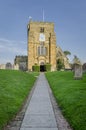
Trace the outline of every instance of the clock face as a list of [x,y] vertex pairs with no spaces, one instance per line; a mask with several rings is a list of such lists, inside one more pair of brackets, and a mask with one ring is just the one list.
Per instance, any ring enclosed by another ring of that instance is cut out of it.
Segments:
[[42,32],[39,37],[39,41],[43,41],[41,42],[45,41],[45,36]]

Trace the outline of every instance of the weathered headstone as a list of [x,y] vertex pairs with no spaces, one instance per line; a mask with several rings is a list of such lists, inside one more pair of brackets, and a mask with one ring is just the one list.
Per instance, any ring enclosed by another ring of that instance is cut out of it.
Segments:
[[82,65],[77,63],[75,64],[74,65],[74,79],[82,79]]

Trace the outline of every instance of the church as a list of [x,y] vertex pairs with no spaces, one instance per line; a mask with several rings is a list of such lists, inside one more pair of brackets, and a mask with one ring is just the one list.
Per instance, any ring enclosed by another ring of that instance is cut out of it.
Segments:
[[[40,67],[40,71],[43,71],[45,66],[47,65],[45,64],[50,64],[51,66],[51,71],[55,71],[56,69],[56,62],[59,57],[62,57],[64,61],[65,67],[68,68],[70,67],[67,59],[61,49],[62,48],[57,47],[56,44],[56,35],[54,29],[54,23],[52,22],[40,22],[30,21],[27,27],[28,44],[28,71],[33,71],[33,67],[34,65],[38,65]],[[60,54],[59,55],[59,56],[56,55]]]
[[34,71],[36,71],[33,68],[34,66],[39,68],[38,71],[47,71],[47,66],[49,67],[48,70],[51,71],[56,71],[58,67],[57,63],[58,63],[59,59],[60,60],[62,61],[64,65],[64,69],[69,69],[71,68],[67,57],[65,55],[61,48],[57,45],[56,39],[56,35],[54,29],[54,23],[52,22],[38,22],[30,20],[30,21],[27,26],[27,56],[16,56],[14,60],[14,64],[17,65],[18,63],[19,69],[22,68],[23,70]]
[[32,70],[32,66],[37,64],[38,65],[43,69],[43,68],[48,62],[51,66],[51,71],[55,71],[56,69],[56,38],[54,30],[54,23],[44,22],[34,22],[30,21],[30,23],[28,25],[28,68],[31,72]]
[[51,68],[50,69],[51,71],[55,71],[57,70],[56,65],[57,59],[59,59],[59,57],[63,58],[64,62],[65,68],[69,68],[70,67],[69,64],[67,57],[66,57],[60,47],[57,47],[56,42],[56,35],[54,29],[54,23],[52,22],[42,22],[30,21],[28,25],[27,26],[27,33],[28,47],[27,51],[28,49],[28,71],[33,71],[33,66],[38,65],[40,69],[40,71],[46,71],[45,68],[46,64],[50,64]]

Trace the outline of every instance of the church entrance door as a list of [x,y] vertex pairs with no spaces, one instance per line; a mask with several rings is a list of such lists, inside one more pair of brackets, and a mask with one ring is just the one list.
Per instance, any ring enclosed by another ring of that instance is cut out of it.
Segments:
[[40,72],[44,72],[45,70],[45,65],[40,65]]
[[40,72],[42,72],[46,71],[45,68],[44,62],[41,62],[40,67]]

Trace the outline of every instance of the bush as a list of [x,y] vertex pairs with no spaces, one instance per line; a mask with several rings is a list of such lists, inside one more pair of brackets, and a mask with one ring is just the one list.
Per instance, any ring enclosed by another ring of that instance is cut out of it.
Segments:
[[32,65],[32,70],[36,72],[39,72],[40,70],[40,66],[36,65],[34,65],[33,67]]
[[46,64],[45,67],[46,72],[47,71],[51,71],[51,64]]
[[57,70],[65,69],[64,68],[64,64],[62,60],[60,59],[58,59],[57,62]]

